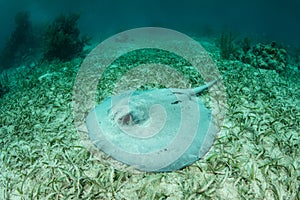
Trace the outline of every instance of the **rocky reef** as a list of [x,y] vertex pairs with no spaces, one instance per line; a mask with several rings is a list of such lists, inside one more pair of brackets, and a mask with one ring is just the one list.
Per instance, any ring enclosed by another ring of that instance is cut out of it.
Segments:
[[277,46],[275,42],[273,42],[269,44],[263,44],[259,43],[251,48],[246,54],[243,59],[244,62],[250,64],[255,67],[260,68],[272,70],[274,70],[280,73],[284,71],[287,65],[287,53],[285,49]]

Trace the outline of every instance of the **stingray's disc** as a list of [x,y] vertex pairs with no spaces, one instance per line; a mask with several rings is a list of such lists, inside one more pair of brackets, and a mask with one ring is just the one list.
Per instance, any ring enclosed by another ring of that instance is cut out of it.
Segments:
[[176,170],[193,163],[204,155],[212,145],[216,129],[212,122],[212,118],[211,113],[198,98],[191,94],[191,90],[169,89],[160,89],[140,92],[127,92],[122,94],[107,98],[88,114],[86,121],[90,140],[101,150],[117,160],[143,171],[171,171]]

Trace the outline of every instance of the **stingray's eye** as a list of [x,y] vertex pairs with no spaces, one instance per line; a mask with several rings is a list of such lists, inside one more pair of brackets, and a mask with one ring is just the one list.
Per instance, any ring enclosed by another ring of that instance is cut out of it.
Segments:
[[131,113],[127,113],[127,114],[118,119],[119,124],[124,125],[131,125],[132,123],[132,119],[133,121],[132,116],[132,114]]

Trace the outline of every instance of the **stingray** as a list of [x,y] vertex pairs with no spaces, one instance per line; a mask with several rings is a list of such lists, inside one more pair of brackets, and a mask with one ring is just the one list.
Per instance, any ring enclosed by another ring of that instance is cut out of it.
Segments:
[[193,163],[205,155],[213,144],[216,133],[216,128],[213,122],[211,112],[197,96],[203,91],[217,82],[213,81],[205,85],[192,89],[181,89],[175,88],[155,89],[143,91],[135,90],[129,91],[106,98],[97,106],[90,111],[86,119],[86,123],[88,130],[88,136],[91,142],[100,150],[104,152],[116,160],[133,167],[141,171],[159,171],[161,172],[178,170]]

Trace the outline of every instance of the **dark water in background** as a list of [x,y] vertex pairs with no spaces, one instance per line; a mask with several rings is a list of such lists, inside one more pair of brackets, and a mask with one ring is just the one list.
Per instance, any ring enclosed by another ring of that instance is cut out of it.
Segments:
[[300,0],[273,1],[269,0],[238,1],[210,0],[153,0],[151,1],[133,0],[49,0],[0,0],[0,48],[2,48],[5,40],[14,29],[14,17],[17,12],[24,10],[30,11],[31,15],[31,19],[33,23],[45,23],[53,19],[60,13],[81,12],[81,17],[79,21],[80,30],[84,33],[90,34],[97,39],[103,39],[117,32],[137,27],[152,26],[157,26],[175,29],[188,34],[192,32],[198,34],[212,30],[216,30],[220,31],[224,29],[236,31],[249,36],[269,37],[272,40],[300,46]]

